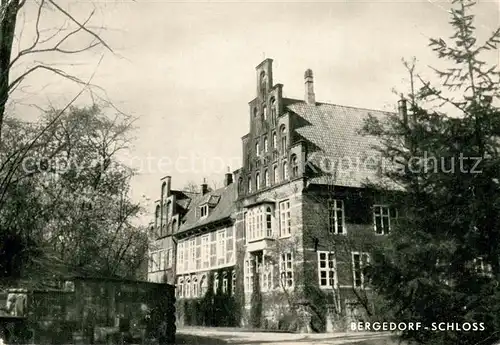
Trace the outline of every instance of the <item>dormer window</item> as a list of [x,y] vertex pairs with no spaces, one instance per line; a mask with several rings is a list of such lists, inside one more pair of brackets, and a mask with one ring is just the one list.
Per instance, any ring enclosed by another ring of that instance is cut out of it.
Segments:
[[203,218],[208,216],[208,211],[209,209],[207,204],[200,206],[200,217]]

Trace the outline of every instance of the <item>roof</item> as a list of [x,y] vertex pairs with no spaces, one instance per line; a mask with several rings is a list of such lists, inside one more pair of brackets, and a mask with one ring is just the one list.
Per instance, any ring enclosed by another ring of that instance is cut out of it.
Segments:
[[302,119],[295,131],[301,138],[312,144],[308,151],[308,162],[315,166],[317,172],[323,171],[333,173],[329,177],[324,174],[316,175],[310,179],[310,183],[324,184],[333,183],[339,186],[362,188],[367,182],[381,181],[381,177],[377,173],[377,166],[381,161],[381,154],[373,147],[380,144],[379,140],[373,136],[364,135],[360,132],[364,125],[364,120],[370,115],[379,118],[383,118],[392,113],[377,110],[373,110],[323,103],[318,103],[310,105],[300,100],[286,99],[286,111],[297,115]]
[[[191,229],[229,218],[236,209],[237,191],[237,184],[232,183],[227,186],[207,193],[203,195],[197,194],[191,201],[189,209],[185,216],[183,218],[184,223],[180,227],[178,233]],[[205,204],[210,204],[214,205],[210,209],[208,216],[203,218],[198,217],[200,214],[199,207]],[[218,203],[213,202],[218,200]]]

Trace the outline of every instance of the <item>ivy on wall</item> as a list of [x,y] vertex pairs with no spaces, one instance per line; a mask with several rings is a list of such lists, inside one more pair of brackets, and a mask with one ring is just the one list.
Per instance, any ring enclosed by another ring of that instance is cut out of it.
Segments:
[[[220,269],[216,271],[211,271],[208,276],[208,288],[204,296],[200,298],[186,299],[179,300],[179,310],[178,315],[183,324],[189,326],[230,327],[237,327],[240,325],[241,313],[241,299],[239,295],[240,291],[237,287],[233,296],[232,279],[234,268],[228,269]],[[225,275],[228,282],[227,291],[223,292],[223,281]],[[218,289],[214,292],[215,280],[215,273],[217,273],[218,285]]]

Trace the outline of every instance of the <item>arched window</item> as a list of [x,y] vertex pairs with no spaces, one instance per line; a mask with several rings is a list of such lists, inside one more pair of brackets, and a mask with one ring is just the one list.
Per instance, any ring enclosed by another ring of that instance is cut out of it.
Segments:
[[243,180],[240,176],[238,179],[238,189],[239,193],[243,193]]
[[214,275],[214,279],[213,290],[214,294],[217,294],[219,286],[219,280],[218,273],[215,273]]
[[223,274],[222,287],[222,291],[224,294],[228,292],[228,281],[227,272],[224,272]]
[[270,185],[269,180],[269,174],[267,169],[265,169],[264,172],[264,174],[263,187],[268,187]]
[[248,184],[247,189],[248,193],[251,193],[252,191],[252,179],[250,175],[248,178]]
[[160,205],[158,205],[156,206],[155,217],[155,227],[159,227],[160,223],[160,215],[161,211],[160,209]]
[[284,162],[282,166],[282,174],[283,180],[287,180],[288,178],[288,166],[287,162]]
[[263,142],[263,146],[264,146],[263,148],[265,153],[269,152],[268,151],[268,141],[267,137],[268,136],[264,137]]
[[297,177],[299,173],[299,171],[297,155],[293,154],[295,155],[292,155],[291,160],[292,173],[292,177]]
[[183,298],[184,296],[183,291],[184,293],[183,289],[184,281],[182,277],[178,279],[177,290],[178,288],[178,296],[179,298]]
[[260,90],[262,95],[265,95],[267,91],[267,79],[266,75],[264,71],[262,71],[260,75]]
[[235,295],[236,287],[236,272],[233,271],[232,276],[232,280],[231,287],[232,295]]
[[280,128],[281,144],[281,148],[282,152],[285,152],[287,147],[287,140],[286,133],[286,129],[284,125],[283,124]]
[[175,218],[172,222],[172,232],[175,232],[177,229],[177,221]]
[[266,210],[266,235],[267,237],[271,237],[273,236],[272,225],[272,212],[271,207],[267,207]]
[[254,120],[256,118],[258,113],[258,109],[256,108],[254,108],[253,110],[253,114]]
[[258,157],[260,155],[260,151],[259,142],[257,141],[255,145],[255,152]]
[[279,182],[279,179],[278,166],[274,166],[273,169],[273,183],[275,184]]
[[277,136],[276,132],[273,132],[272,135],[272,147],[273,149],[277,149]]
[[166,186],[166,182],[163,182],[161,189],[161,201],[163,202],[165,198],[165,192]]
[[206,275],[203,275],[200,282],[201,297],[204,297],[208,289],[208,284],[207,280]]
[[276,101],[275,98],[272,98],[271,101],[271,120],[274,125],[276,123],[277,113]]
[[260,188],[260,175],[258,171],[255,176],[256,181],[255,186],[256,186],[256,190],[259,190]]
[[186,277],[184,288],[184,295],[186,298],[190,298],[191,296],[191,282],[189,276],[187,279]]
[[198,296],[198,282],[197,277],[193,277],[191,285],[192,289],[192,296],[193,298],[197,298]]
[[267,109],[266,105],[263,105],[263,120],[266,121],[267,121]]

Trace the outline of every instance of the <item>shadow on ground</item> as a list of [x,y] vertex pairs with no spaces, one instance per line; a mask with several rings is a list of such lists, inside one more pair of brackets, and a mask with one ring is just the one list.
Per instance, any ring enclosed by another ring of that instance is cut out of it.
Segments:
[[178,345],[211,345],[228,344],[228,342],[222,339],[218,338],[202,336],[185,334],[177,334],[176,336],[176,340],[175,344]]

